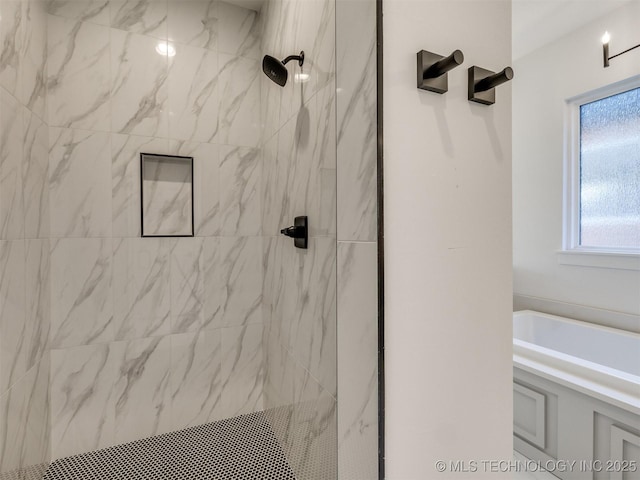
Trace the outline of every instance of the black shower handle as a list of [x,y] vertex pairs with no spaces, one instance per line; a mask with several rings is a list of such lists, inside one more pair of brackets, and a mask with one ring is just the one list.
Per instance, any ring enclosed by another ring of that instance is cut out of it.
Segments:
[[299,216],[294,218],[294,225],[280,230],[280,233],[284,235],[294,239],[294,245],[298,248],[304,249],[308,248],[308,221],[307,216]]
[[282,229],[280,233],[286,236],[293,238],[303,238],[305,237],[306,227],[300,226],[290,226],[290,227]]

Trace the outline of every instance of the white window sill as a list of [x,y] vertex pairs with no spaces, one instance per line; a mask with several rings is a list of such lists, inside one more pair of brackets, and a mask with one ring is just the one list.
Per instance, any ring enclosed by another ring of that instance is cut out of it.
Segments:
[[607,252],[580,250],[564,250],[557,252],[557,258],[558,264],[564,265],[629,270],[640,271],[640,253]]

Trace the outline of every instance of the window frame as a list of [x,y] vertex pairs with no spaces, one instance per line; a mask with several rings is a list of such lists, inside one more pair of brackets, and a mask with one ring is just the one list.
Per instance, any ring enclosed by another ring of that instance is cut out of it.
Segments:
[[580,236],[580,116],[580,106],[640,87],[640,74],[567,99],[565,109],[565,149],[563,171],[563,230],[562,249],[558,254],[558,263],[566,265],[573,265],[632,270],[640,270],[640,248],[616,247],[584,247],[579,244]]

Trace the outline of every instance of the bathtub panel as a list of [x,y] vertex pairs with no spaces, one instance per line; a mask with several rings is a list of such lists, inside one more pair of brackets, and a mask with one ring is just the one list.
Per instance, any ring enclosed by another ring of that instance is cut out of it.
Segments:
[[514,432],[521,437],[541,449],[545,449],[545,438],[546,400],[545,396],[528,388],[514,382]]

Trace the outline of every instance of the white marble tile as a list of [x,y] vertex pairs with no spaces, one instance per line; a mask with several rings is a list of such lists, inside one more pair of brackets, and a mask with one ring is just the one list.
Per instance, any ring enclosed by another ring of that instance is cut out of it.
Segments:
[[110,239],[58,239],[51,242],[51,348],[59,348],[108,342],[113,340],[113,309],[111,289],[111,264],[112,248]]
[[227,236],[246,236],[251,235],[255,236],[261,234],[261,206],[260,191],[261,159],[260,150],[255,148],[220,146],[221,219],[221,234]]
[[24,224],[25,238],[48,238],[50,231],[48,181],[48,173],[49,131],[47,125],[37,116],[25,108],[23,111],[24,117],[23,163],[22,170],[24,195]]
[[113,134],[111,138],[112,166],[112,211],[113,233],[114,237],[140,237],[141,220],[140,201],[140,153],[166,154],[169,150],[169,140],[156,138]]
[[260,77],[260,96],[261,118],[262,127],[261,144],[263,145],[272,140],[277,131],[281,126],[279,121],[281,94],[282,96],[282,89],[268,78],[265,74]]
[[24,241],[20,240],[0,242],[0,386],[0,393],[5,392],[9,387],[17,382],[27,371],[27,359],[28,345],[25,304],[25,250]]
[[[376,163],[377,134],[376,117],[377,100],[376,85],[376,65],[375,6],[357,2],[340,2],[340,12],[337,17],[338,58],[337,63],[337,87],[340,93],[337,98],[338,181],[337,188],[338,214],[338,240],[375,241],[377,228]],[[355,31],[352,27],[354,20],[363,26],[362,30]]]
[[286,329],[291,333],[291,351],[298,361],[330,395],[336,396],[336,242],[332,237],[310,238],[309,251],[304,254],[294,253],[298,264],[296,269],[288,275],[290,277],[288,287],[297,293],[295,313],[289,317],[282,319]]
[[295,400],[288,435],[290,444],[287,457],[295,473],[306,478],[316,479],[337,478],[336,418],[337,410],[335,398],[322,389],[318,383],[308,373],[299,369],[295,376]]
[[183,333],[200,329],[203,324],[203,310],[204,274],[203,261],[204,239],[195,237],[191,238],[176,238],[171,254],[171,321],[172,333]]
[[13,239],[24,238],[23,192],[22,170],[23,166],[23,109],[15,98],[7,93],[4,89],[0,88],[0,239]]
[[262,282],[263,278],[261,240],[259,237],[246,237],[236,238],[222,237],[205,239],[204,250],[204,301],[205,325],[206,329],[261,323],[262,319]]
[[181,334],[171,335],[171,382],[172,404],[172,429],[177,430],[222,419],[221,403],[221,330],[212,330]]
[[[286,349],[280,345],[279,341],[273,336],[268,335],[265,327],[265,333],[263,337],[263,342],[265,365],[264,406],[266,410],[272,409],[278,407],[293,405],[295,393],[294,382],[295,364],[293,359],[289,355]],[[284,438],[284,432],[275,432],[282,434],[278,436],[279,440]]]
[[68,129],[50,128],[49,171],[49,194],[51,218],[51,235],[55,237],[105,237],[111,235],[111,168],[110,137],[107,133]]
[[144,156],[142,170],[142,235],[147,236],[186,236],[193,235],[194,227],[193,206],[193,163],[191,158],[181,158],[166,156]]
[[20,98],[22,103],[41,118],[46,118],[45,114],[47,56],[47,37],[48,25],[46,0],[24,0],[23,5],[24,31],[22,50],[21,72],[20,76],[22,81]]
[[49,15],[48,20],[48,34],[47,99],[48,121],[50,126],[108,131],[110,127],[109,117],[110,79],[109,28],[91,23]]
[[219,145],[186,141],[171,141],[170,153],[182,156],[190,156],[194,158],[194,201],[195,235],[199,237],[220,235],[220,198],[221,194]]
[[283,236],[270,238],[266,244],[266,249],[263,253],[265,275],[263,297],[263,318],[270,337],[274,337],[283,347],[290,349],[292,345],[292,336],[291,323],[299,313],[299,288],[298,281],[300,266],[299,257],[305,254],[299,253],[291,246],[292,240]]
[[169,136],[176,139],[215,143],[218,135],[219,91],[219,74],[217,53],[206,49],[180,45],[175,45],[176,54],[172,61],[172,65],[169,77]]
[[169,65],[168,56],[157,53],[156,48],[160,42],[155,38],[126,32],[111,28],[111,127],[113,132],[160,137],[166,137],[168,133],[168,108],[167,104],[168,90],[167,81]]
[[0,85],[13,95],[19,96],[22,55],[22,51],[24,32],[24,23],[22,3],[20,0],[4,0],[0,2],[0,57],[2,60],[0,63]]
[[219,29],[219,40],[218,51],[222,53],[256,59],[260,59],[260,43],[261,25],[259,21],[259,16],[256,11],[241,7],[230,3],[220,2],[218,7]]
[[262,199],[262,216],[263,236],[279,236],[281,229],[287,227],[291,219],[292,204],[291,197],[288,187],[291,183],[291,174],[290,163],[295,156],[294,151],[295,122],[291,120],[281,128],[279,132],[267,143],[263,149]]
[[4,479],[3,473],[10,472],[6,477],[21,479],[22,456],[26,435],[26,424],[29,412],[26,401],[30,387],[34,383],[36,368],[21,378],[12,388],[0,395],[0,473]]
[[89,22],[105,26],[109,26],[110,22],[110,17],[109,0],[49,0],[48,5],[48,12],[53,15],[85,22]]
[[171,1],[169,3],[168,25],[169,41],[184,45],[189,45],[204,48],[213,51],[217,51],[220,24],[218,18],[218,8],[219,2],[216,0],[184,0],[179,2]]
[[222,333],[222,369],[221,373],[222,385],[222,411],[225,418],[262,410],[263,406],[263,391],[264,371],[262,342],[263,326],[259,324],[240,327],[223,328]]
[[21,457],[22,468],[25,473],[25,479],[39,478],[44,476],[44,471],[48,466],[51,455],[51,439],[50,388],[50,355],[47,353],[38,364],[33,367],[33,382],[27,383],[28,387],[24,401],[26,412],[26,419],[24,424],[26,428]]
[[338,326],[338,390],[340,394],[338,398],[338,441],[339,479],[374,478],[377,474],[378,440],[378,412],[377,397],[378,378],[377,363],[378,331],[377,308],[377,245],[373,243],[347,243],[339,242],[338,247],[338,315],[340,319]]
[[114,350],[116,370],[116,379],[114,388],[115,412],[115,443],[119,444],[171,431],[171,400],[170,377],[171,355],[170,336],[141,339],[111,344]]
[[110,23],[111,27],[121,30],[134,33],[143,34],[165,40],[167,39],[167,27],[168,5],[167,0],[110,0]]
[[50,243],[48,239],[25,240],[25,301],[26,315],[25,332],[26,356],[27,368],[31,368],[42,359],[49,347],[49,341],[51,309],[50,266]]
[[259,60],[236,57],[225,54],[219,54],[220,80],[219,131],[219,138],[218,142],[222,144],[254,147],[258,145],[261,135],[260,102],[260,86],[259,77],[262,73]]
[[51,432],[52,458],[54,459],[107,447],[114,443],[114,413],[112,396],[115,368],[113,349],[107,344],[83,346],[51,351],[51,417],[52,425]]
[[129,340],[137,338],[170,334],[170,257],[172,241],[165,239],[141,238],[123,238],[113,240],[113,282],[114,314],[114,330],[115,340]]

